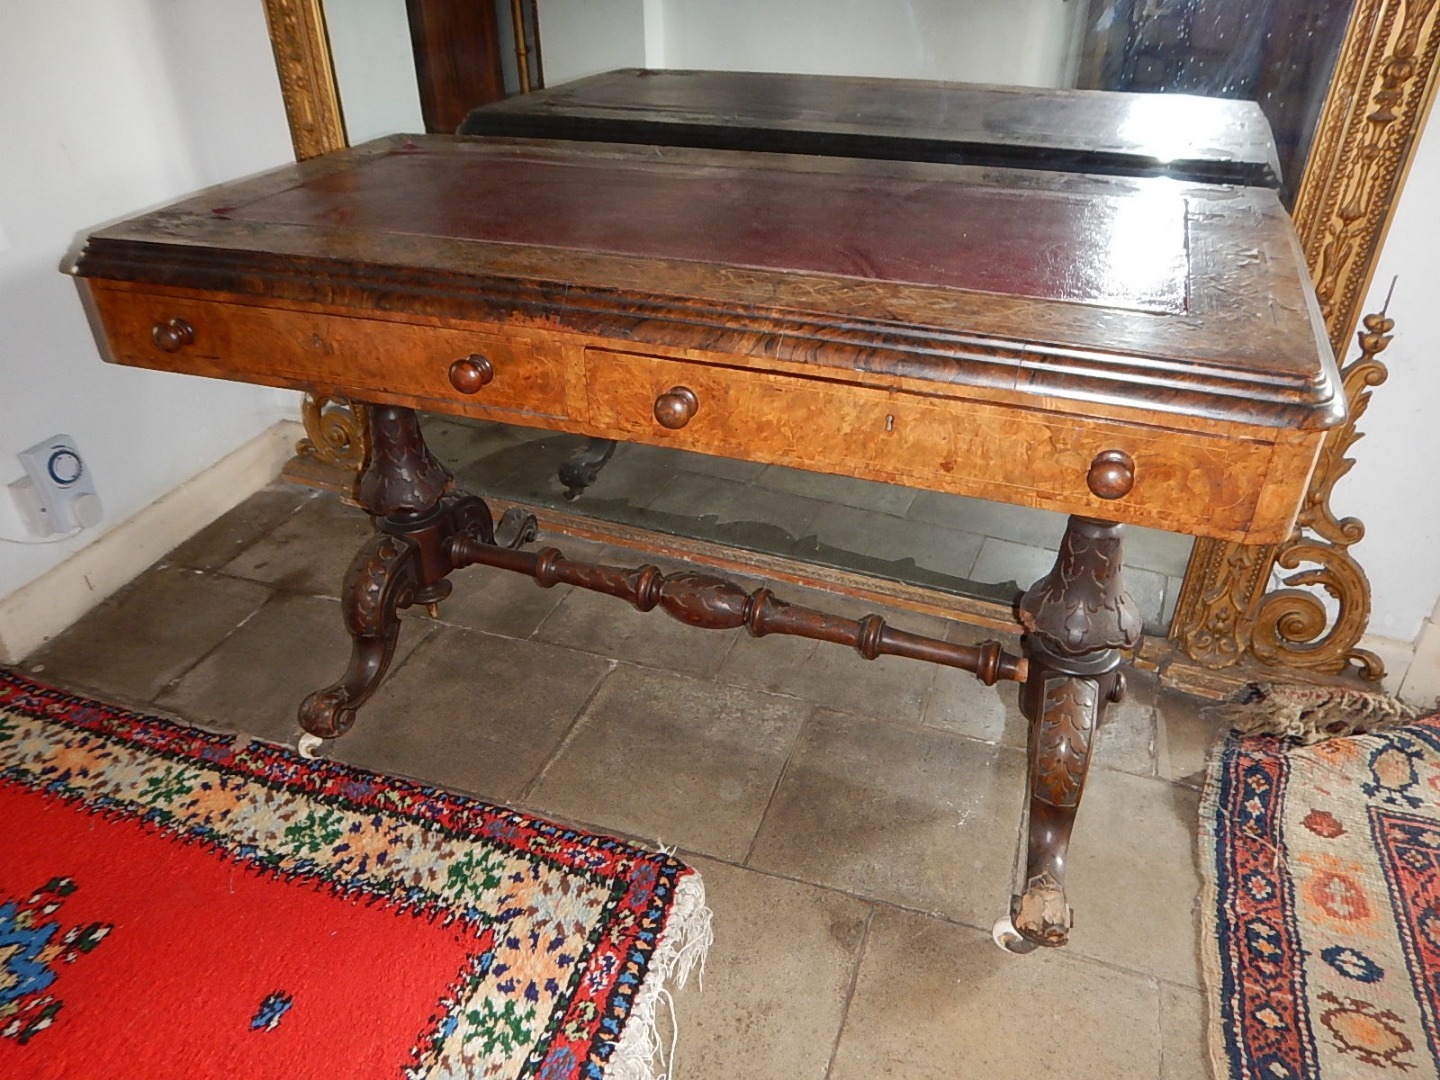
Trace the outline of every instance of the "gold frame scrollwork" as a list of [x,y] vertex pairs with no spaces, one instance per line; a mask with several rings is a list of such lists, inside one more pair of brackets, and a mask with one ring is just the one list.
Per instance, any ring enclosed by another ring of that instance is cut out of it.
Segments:
[[[1197,539],[1169,632],[1174,653],[1204,668],[1227,669],[1256,664],[1298,673],[1336,673],[1355,667],[1372,679],[1384,673],[1378,658],[1356,647],[1369,619],[1369,581],[1347,550],[1364,532],[1354,518],[1337,518],[1328,505],[1334,485],[1352,463],[1344,454],[1359,436],[1354,425],[1385,368],[1374,358],[1389,340],[1389,318],[1381,318],[1361,335],[1362,356],[1344,371],[1352,418],[1327,437],[1293,536],[1281,545],[1251,546]],[[1440,0],[1356,0],[1292,212],[1317,292],[1330,341],[1338,355],[1358,322],[1359,309],[1434,93],[1440,34]],[[346,145],[344,127],[320,0],[264,0],[298,160]],[[1318,585],[1330,592],[1337,614],[1328,613],[1315,597],[1296,585]],[[1314,566],[1288,578],[1281,589],[1270,592],[1272,572]],[[340,403],[333,400],[314,414],[331,416]],[[324,431],[310,434],[314,446],[324,445]]]

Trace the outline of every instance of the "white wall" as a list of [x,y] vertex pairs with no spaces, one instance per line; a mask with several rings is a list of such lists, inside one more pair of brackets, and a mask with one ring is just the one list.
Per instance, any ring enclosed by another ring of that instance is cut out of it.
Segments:
[[[1381,358],[1391,372],[1388,381],[1375,390],[1371,405],[1358,424],[1364,436],[1351,451],[1356,466],[1337,486],[1332,505],[1339,514],[1358,516],[1366,526],[1366,537],[1352,550],[1372,582],[1372,634],[1411,642],[1440,597],[1440,306],[1434,297],[1440,271],[1440,122],[1432,114],[1398,205],[1363,312],[1380,310],[1393,277],[1399,276],[1388,312],[1395,321],[1394,340]],[[1359,354],[1353,343],[1345,357],[1347,361]]]
[[542,64],[546,85],[554,85],[619,67],[661,66],[646,57],[646,12],[654,0],[537,0],[537,12],[542,44]]
[[933,79],[1034,86],[1065,86],[1066,61],[1076,19],[1082,16],[1085,4],[1070,0],[831,0],[803,3],[792,0],[651,0],[662,20],[663,55],[649,59],[652,65],[685,68],[772,71]]
[[385,135],[425,131],[406,7],[402,0],[346,0],[325,6],[326,25],[348,140],[352,146]]
[[955,80],[1041,86],[1065,86],[1070,42],[1085,5],[1071,0],[811,0],[539,0],[545,77],[551,85],[614,68],[631,66],[796,72]]
[[274,423],[293,398],[276,391],[115,367],[101,363],[73,282],[57,270],[78,236],[100,224],[217,182],[293,159],[261,5],[251,0],[57,0],[50,3],[0,3],[0,536],[22,533],[5,485],[23,474],[15,453],[60,431],[76,437],[106,507],[103,524],[59,544],[21,546],[0,541],[0,600]]

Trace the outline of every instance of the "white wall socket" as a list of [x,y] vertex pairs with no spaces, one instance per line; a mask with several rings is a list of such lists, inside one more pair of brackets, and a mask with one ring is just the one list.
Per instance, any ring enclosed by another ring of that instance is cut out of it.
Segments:
[[[103,516],[103,507],[94,487],[90,472],[80,455],[74,439],[60,433],[19,453],[19,457],[32,487],[30,492],[23,491],[24,479],[10,485],[13,496],[28,524],[39,525],[38,535],[72,532],[99,524]],[[34,517],[34,506],[38,506],[39,518]]]

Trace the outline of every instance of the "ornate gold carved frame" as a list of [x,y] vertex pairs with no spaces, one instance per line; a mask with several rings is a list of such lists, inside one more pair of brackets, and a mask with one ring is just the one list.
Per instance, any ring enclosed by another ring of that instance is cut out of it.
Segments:
[[[1375,357],[1389,341],[1390,319],[1371,315],[1360,337],[1362,355],[1343,370],[1352,419],[1327,438],[1293,535],[1282,545],[1254,546],[1197,540],[1170,630],[1170,640],[1178,654],[1209,670],[1256,664],[1297,673],[1339,673],[1355,666],[1370,679],[1384,674],[1378,658],[1356,647],[1369,621],[1369,581],[1347,550],[1364,535],[1363,525],[1354,518],[1336,518],[1329,505],[1332,487],[1352,464],[1344,454],[1358,437],[1355,425],[1386,369]],[[1292,214],[1309,264],[1332,345],[1340,355],[1354,330],[1379,250],[1435,90],[1440,31],[1440,0],[1356,0]],[[345,132],[324,25],[322,0],[264,0],[297,158],[302,159],[345,145]],[[356,446],[348,417],[323,401],[308,403],[316,422],[311,441],[319,457],[352,467]],[[1333,614],[1311,592],[1296,586],[1321,586],[1334,598]],[[1295,571],[1278,590],[1271,588],[1275,568]]]

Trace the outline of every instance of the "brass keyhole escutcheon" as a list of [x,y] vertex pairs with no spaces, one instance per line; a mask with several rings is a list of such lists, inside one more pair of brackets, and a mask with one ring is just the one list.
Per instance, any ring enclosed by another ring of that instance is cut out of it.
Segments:
[[172,353],[194,342],[195,334],[193,326],[183,319],[177,317],[154,325],[152,329],[152,342],[163,351]]
[[473,354],[469,356],[455,361],[449,367],[448,374],[451,385],[459,392],[465,394],[473,394],[492,381],[495,373],[492,363],[481,354]]
[[653,410],[656,421],[662,426],[671,430],[678,430],[686,426],[696,413],[699,405],[698,398],[692,390],[684,386],[677,386],[656,398]]
[[1087,485],[1092,493],[1100,499],[1115,500],[1126,496],[1133,488],[1135,479],[1133,459],[1126,452],[1116,449],[1104,450],[1094,458],[1087,474]]

